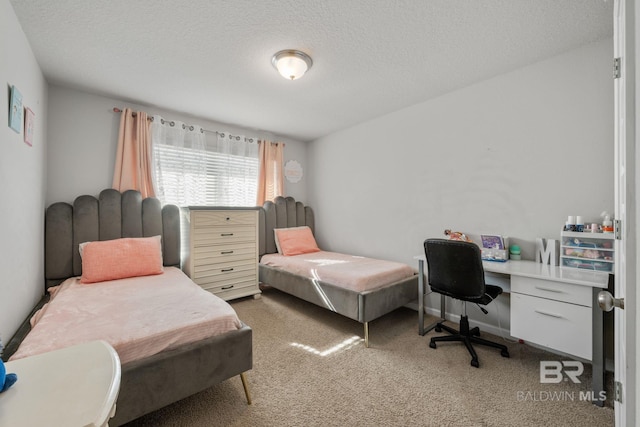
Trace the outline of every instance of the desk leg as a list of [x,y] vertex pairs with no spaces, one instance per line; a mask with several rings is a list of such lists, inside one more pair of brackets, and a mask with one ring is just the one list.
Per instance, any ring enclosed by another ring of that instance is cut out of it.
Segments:
[[424,261],[419,259],[419,278],[418,285],[419,317],[418,321],[419,331],[419,335],[423,336],[424,335],[431,330],[436,327],[438,323],[445,320],[445,296],[441,294],[440,307],[440,317],[442,318],[425,328],[424,323],[424,300],[425,294],[424,271]]
[[604,400],[600,400],[601,392],[604,392],[605,371],[604,348],[604,312],[600,308],[598,304],[598,294],[601,289],[593,287],[592,290],[593,294],[592,303],[592,380],[593,404],[601,407],[604,406]]
[[418,292],[418,300],[419,312],[418,317],[419,335],[423,336],[426,333],[424,329],[424,283],[424,261],[419,259],[419,269]]

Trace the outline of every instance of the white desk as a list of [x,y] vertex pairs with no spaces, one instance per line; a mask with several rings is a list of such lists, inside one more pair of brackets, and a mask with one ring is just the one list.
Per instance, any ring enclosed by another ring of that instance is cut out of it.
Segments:
[[6,369],[8,373],[16,373],[19,379],[10,389],[0,394],[0,426],[28,427],[33,426],[106,426],[109,420],[115,413],[115,404],[120,385],[120,360],[114,349],[104,341],[94,341],[34,356],[7,362]]
[[[609,273],[556,267],[530,261],[489,262],[484,260],[483,265],[485,272],[504,275],[506,280],[496,284],[500,285],[505,293],[511,293],[511,335],[567,354],[572,354],[584,359],[591,360],[593,368],[592,388],[596,397],[600,396],[600,391],[604,390],[604,339],[603,312],[597,304],[597,296],[600,290],[608,288],[610,281]],[[445,319],[445,297],[441,294],[440,307],[440,320],[424,328],[424,297],[425,293],[424,272],[425,255],[413,257],[419,262],[419,334],[423,335],[435,327],[438,322]],[[601,407],[605,402],[594,400]]]

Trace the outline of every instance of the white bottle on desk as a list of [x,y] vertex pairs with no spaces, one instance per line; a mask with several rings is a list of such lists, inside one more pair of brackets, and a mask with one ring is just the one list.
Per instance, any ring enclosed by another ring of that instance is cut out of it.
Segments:
[[575,231],[576,229],[576,220],[575,216],[568,216],[567,223],[566,221],[565,227],[565,231]]

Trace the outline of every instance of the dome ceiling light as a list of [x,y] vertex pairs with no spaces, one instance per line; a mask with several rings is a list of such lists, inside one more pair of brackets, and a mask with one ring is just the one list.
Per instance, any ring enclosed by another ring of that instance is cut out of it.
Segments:
[[289,80],[296,80],[303,76],[311,67],[313,63],[312,59],[308,55],[301,51],[288,49],[280,51],[275,54],[272,59],[272,63],[273,65],[283,77]]

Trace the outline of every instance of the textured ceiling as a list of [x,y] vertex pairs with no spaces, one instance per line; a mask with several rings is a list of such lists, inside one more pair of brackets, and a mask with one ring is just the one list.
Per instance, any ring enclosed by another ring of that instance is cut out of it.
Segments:
[[[48,82],[142,104],[180,111],[191,115],[307,141],[560,53],[613,35],[613,0],[335,0],[313,1],[289,0],[54,0],[10,0]],[[312,57],[315,64],[302,80],[285,81],[270,64],[273,53],[290,48],[302,50]]]

